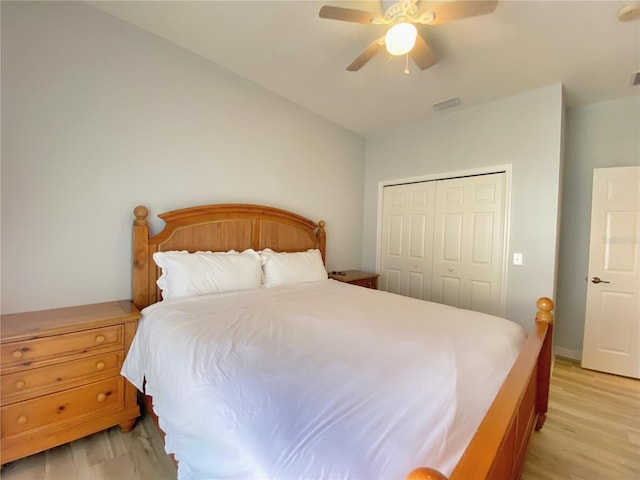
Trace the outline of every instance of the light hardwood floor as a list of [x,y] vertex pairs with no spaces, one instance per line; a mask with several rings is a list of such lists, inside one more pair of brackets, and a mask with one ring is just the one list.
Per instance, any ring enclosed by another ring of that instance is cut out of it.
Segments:
[[1,480],[162,480],[176,479],[176,469],[172,461],[165,453],[161,438],[149,416],[144,414],[130,433],[122,433],[118,426],[84,438],[4,465],[0,474]]
[[566,479],[571,480],[640,480],[640,381],[583,369],[575,362],[557,358],[554,365],[550,388],[549,412],[544,427],[532,436],[522,480]]
[[[551,382],[549,413],[544,428],[533,435],[522,480],[640,480],[640,381],[581,369],[576,362],[556,358]],[[164,453],[161,440],[150,419],[146,415],[129,434],[122,434],[117,427],[27,458],[5,465],[0,475],[3,480],[89,480],[154,480],[175,479],[176,472],[172,462]]]

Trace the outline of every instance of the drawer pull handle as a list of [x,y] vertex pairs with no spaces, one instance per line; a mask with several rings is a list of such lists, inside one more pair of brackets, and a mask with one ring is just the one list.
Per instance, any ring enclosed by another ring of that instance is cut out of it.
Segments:
[[23,352],[20,350],[16,350],[12,352],[12,357],[16,359],[19,359],[23,357]]
[[103,402],[107,397],[107,395],[105,393],[101,392],[96,397],[98,402]]
[[98,361],[96,364],[96,368],[97,370],[101,370],[105,368],[106,364],[104,361]]
[[17,418],[17,422],[19,425],[23,425],[27,423],[27,418],[25,415],[21,415]]
[[17,380],[15,383],[15,388],[18,389],[22,389],[25,385],[25,381],[23,380]]
[[95,342],[98,344],[104,343],[105,339],[104,335],[97,335],[95,338]]

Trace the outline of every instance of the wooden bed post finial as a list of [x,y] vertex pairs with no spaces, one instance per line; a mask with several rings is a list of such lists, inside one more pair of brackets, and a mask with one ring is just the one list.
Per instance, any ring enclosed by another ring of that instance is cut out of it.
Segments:
[[408,474],[405,478],[405,480],[447,480],[447,477],[435,469],[423,467],[419,467]]
[[549,323],[553,323],[554,315],[551,313],[554,308],[554,304],[552,300],[546,297],[543,297],[537,300],[537,306],[538,310],[536,314],[536,321],[546,322]]
[[148,209],[145,207],[140,205],[136,207],[135,207],[133,211],[135,217],[134,224],[134,225],[139,226],[143,226],[147,225],[147,221],[146,219],[148,215]]
[[133,211],[135,218],[133,222],[132,237],[133,235],[132,256],[133,263],[132,276],[132,301],[140,310],[151,303],[149,299],[150,294],[149,289],[149,274],[150,254],[148,242],[149,242],[149,226],[147,221],[148,209],[143,206],[136,206]]
[[320,249],[322,256],[323,263],[327,264],[326,263],[326,235],[325,226],[326,224],[324,220],[320,220],[318,223],[317,237],[320,243]]

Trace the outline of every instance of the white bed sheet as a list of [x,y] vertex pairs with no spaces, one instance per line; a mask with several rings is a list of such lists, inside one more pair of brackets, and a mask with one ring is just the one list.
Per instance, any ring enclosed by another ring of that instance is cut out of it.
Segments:
[[201,478],[258,479],[401,479],[415,467],[427,465],[449,474],[463,452],[514,361],[526,337],[521,327],[509,320],[328,280],[317,282],[164,301],[146,308],[121,373],[141,390],[146,378],[146,392],[153,396],[154,409],[165,434],[166,453],[174,453],[179,463],[178,478],[182,480]]

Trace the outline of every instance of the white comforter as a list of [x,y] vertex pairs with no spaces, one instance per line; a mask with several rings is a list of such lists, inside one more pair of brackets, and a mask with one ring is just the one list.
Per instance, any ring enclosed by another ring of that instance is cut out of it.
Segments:
[[146,308],[121,373],[141,390],[144,379],[166,437],[166,450],[179,460],[178,478],[289,479],[401,479],[415,467],[428,465],[449,475],[484,415],[526,337],[518,324],[499,318],[328,280],[318,282],[160,302]]

